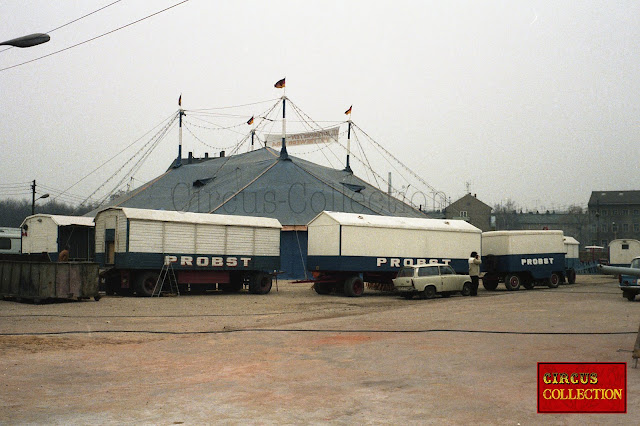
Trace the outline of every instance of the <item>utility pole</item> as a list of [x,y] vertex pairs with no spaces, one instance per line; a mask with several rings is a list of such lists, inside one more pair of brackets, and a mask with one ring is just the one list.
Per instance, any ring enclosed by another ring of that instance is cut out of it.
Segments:
[[36,180],[34,179],[31,186],[32,192],[32,202],[31,215],[34,215],[35,213],[35,203],[36,185]]

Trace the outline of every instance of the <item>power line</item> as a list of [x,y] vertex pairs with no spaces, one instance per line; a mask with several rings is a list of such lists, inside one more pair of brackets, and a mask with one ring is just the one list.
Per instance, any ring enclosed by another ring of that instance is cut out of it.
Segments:
[[38,57],[28,61],[23,62],[18,64],[0,69],[0,72],[30,63],[56,54],[90,42],[98,39],[133,25],[178,6],[184,4],[190,0],[183,0],[183,1],[161,10],[145,17],[137,20],[125,25],[92,38],[81,42],[60,50]]

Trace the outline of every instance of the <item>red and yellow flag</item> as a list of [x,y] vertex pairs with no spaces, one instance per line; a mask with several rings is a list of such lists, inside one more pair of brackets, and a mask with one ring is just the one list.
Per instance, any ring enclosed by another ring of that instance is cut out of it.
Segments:
[[285,78],[282,79],[275,83],[274,87],[277,88],[285,88]]
[[252,125],[254,121],[254,116],[253,116],[247,121],[247,125]]
[[180,94],[178,102],[179,106],[181,106],[181,96]]
[[348,110],[345,111],[346,116],[347,115],[350,115],[352,111],[352,106],[350,106]]

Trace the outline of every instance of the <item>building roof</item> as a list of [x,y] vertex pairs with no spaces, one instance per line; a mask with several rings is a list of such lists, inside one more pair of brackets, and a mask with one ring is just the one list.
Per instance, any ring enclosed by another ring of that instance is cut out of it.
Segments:
[[628,191],[592,191],[588,204],[590,206],[595,206],[599,204],[609,205],[614,204],[636,204],[640,205],[640,190],[630,190]]
[[29,220],[45,219],[49,219],[53,221],[56,225],[61,226],[67,226],[76,225],[81,226],[94,227],[94,221],[93,217],[85,216],[66,216],[62,215],[40,214],[37,214],[26,217],[22,223],[21,227]]
[[460,210],[466,210],[466,206],[470,206],[472,201],[475,205],[479,205],[490,211],[494,209],[493,208],[480,200],[474,195],[468,193],[459,199],[449,205],[445,210],[446,211],[451,210],[455,213],[459,213]]
[[168,211],[144,209],[132,208],[109,207],[97,213],[96,218],[105,212],[115,210],[121,211],[129,219],[148,220],[166,222],[194,223],[201,224],[226,225],[276,228],[280,229],[282,227],[280,223],[277,219],[258,217],[223,215],[215,214],[217,215],[177,211]]
[[157,178],[110,202],[110,206],[128,207],[160,210],[268,217],[278,219],[282,225],[305,225],[321,211],[328,210],[377,215],[412,217],[426,217],[425,213],[381,191],[349,172],[322,166],[290,155],[287,159],[281,159],[278,152],[268,147],[249,152],[227,157],[213,157],[203,161],[190,163],[184,158],[180,167],[171,167]]
[[425,218],[392,217],[338,212],[325,211],[321,213],[309,223],[309,227],[319,216],[326,215],[341,225],[352,226],[360,226],[380,228],[399,228],[417,230],[451,231],[475,233],[481,233],[481,230],[463,220],[449,220]]

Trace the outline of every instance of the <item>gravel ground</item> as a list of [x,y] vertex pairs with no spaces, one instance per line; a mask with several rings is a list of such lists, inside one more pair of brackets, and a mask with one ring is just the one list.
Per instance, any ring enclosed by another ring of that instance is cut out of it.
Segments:
[[[554,289],[539,288],[529,291],[479,291],[479,297],[454,297],[408,301],[390,294],[369,291],[361,298],[316,295],[308,283],[281,282],[269,295],[231,294],[184,295],[179,297],[145,298],[104,297],[99,301],[34,304],[0,301],[0,424],[200,424],[204,423],[245,424],[319,423],[412,424],[640,424],[640,368],[635,369],[631,354],[640,322],[640,303],[624,300],[614,278],[603,276],[578,276],[578,283]],[[627,362],[628,414],[536,414],[536,372],[537,362]],[[521,334],[525,332],[589,333],[587,334]]]

